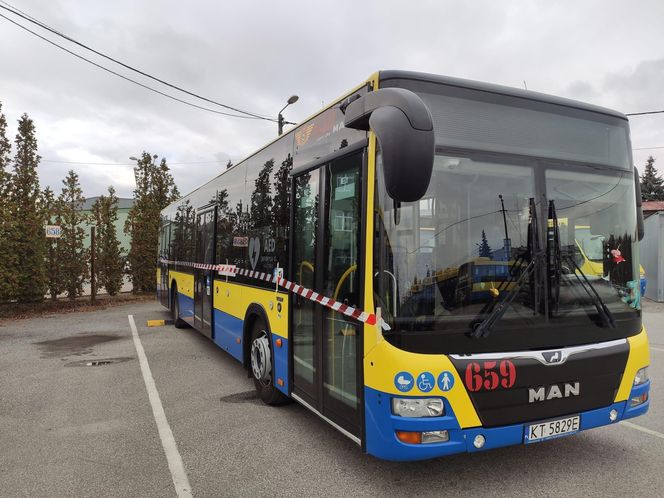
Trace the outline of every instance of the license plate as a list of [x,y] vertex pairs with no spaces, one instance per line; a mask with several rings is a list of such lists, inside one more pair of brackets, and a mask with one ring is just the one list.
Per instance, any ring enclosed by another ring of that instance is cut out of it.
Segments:
[[575,433],[579,431],[580,421],[580,416],[575,416],[536,423],[527,425],[524,436],[524,444],[539,442]]

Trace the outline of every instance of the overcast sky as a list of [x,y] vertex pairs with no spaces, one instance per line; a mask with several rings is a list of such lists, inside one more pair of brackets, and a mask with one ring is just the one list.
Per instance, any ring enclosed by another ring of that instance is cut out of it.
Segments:
[[[286,120],[298,122],[380,69],[407,69],[493,82],[528,89],[590,102],[628,113],[664,109],[664,0],[486,1],[273,1],[9,0],[11,4],[56,29],[111,56],[179,86],[230,105],[274,117],[292,93],[301,99],[285,111]],[[188,107],[155,94],[102,71],[54,47],[0,18],[0,97],[13,139],[18,117],[26,111],[35,121],[39,146],[41,182],[60,192],[62,179],[71,167],[79,173],[85,196],[99,195],[114,184],[120,196],[131,196],[135,184],[129,158],[144,150],[167,158],[181,192],[186,192],[220,172],[229,158],[235,162],[274,138],[277,128],[275,123],[226,117]],[[636,165],[641,167],[650,153],[664,172],[664,114],[631,118],[633,148],[663,147],[659,149],[633,151]],[[104,61],[49,34],[50,38],[96,61]],[[219,161],[205,164],[176,164],[201,161]],[[51,161],[85,162],[89,164],[64,164]],[[89,163],[123,163],[118,165],[95,165]],[[116,66],[125,75],[136,77]]]

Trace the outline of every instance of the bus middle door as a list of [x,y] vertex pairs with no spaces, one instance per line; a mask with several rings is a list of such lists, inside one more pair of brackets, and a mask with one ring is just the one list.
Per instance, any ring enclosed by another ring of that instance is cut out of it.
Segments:
[[[208,337],[212,338],[212,315],[213,281],[214,271],[206,268],[194,268],[195,283],[194,294],[194,327]],[[195,261],[207,265],[214,264],[216,208],[212,207],[203,209],[197,214],[196,255]]]

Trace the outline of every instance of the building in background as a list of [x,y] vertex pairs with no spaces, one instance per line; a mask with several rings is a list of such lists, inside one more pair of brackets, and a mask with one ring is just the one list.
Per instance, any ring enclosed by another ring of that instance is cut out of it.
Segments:
[[664,201],[642,201],[642,208],[645,219],[656,213],[660,211],[664,211]]
[[660,201],[643,202],[644,222],[644,237],[640,244],[640,262],[645,271],[647,282],[645,297],[660,302],[664,302],[664,202]]
[[[129,235],[125,234],[124,230],[124,226],[129,214],[129,212],[134,203],[134,199],[126,198],[118,198],[118,219],[115,223],[117,237],[121,246],[122,256],[126,257],[129,251],[131,241]],[[96,196],[86,199],[82,211],[92,219],[92,206],[100,196]],[[84,244],[86,248],[90,248],[90,231],[91,223],[87,222],[84,226],[86,236],[85,237]]]

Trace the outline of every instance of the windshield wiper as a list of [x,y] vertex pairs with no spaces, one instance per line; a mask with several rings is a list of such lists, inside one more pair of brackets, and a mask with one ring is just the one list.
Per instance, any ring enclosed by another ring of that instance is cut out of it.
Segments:
[[616,328],[614,317],[584,273],[571,255],[565,253],[561,257],[570,264],[576,270],[574,274],[577,279],[592,301],[600,317],[603,326],[609,328]]
[[[530,261],[514,284],[513,290],[509,291],[509,287],[514,277],[509,280],[505,286],[506,293],[502,297],[493,307],[489,315],[470,331],[470,336],[476,338],[484,338],[489,336],[494,326],[504,315],[507,309],[521,289],[527,278],[534,282],[533,297],[533,312],[537,313],[540,301],[540,274],[544,257],[540,248],[539,227],[537,220],[537,209],[534,198],[530,198],[529,205],[528,248],[527,253],[530,257]],[[513,270],[517,263],[524,258],[522,254],[512,266]],[[481,313],[487,312],[486,307]]]
[[581,286],[591,299],[599,315],[604,327],[615,328],[615,322],[612,314],[584,273],[571,255],[567,252],[563,253],[560,244],[560,240],[558,222],[554,200],[549,200],[549,218],[553,224],[553,228],[549,226],[549,236],[547,242],[548,248],[552,249],[549,253],[549,283],[552,296],[552,301],[555,311],[558,311],[560,290],[562,261],[563,259],[572,266],[574,274]]

